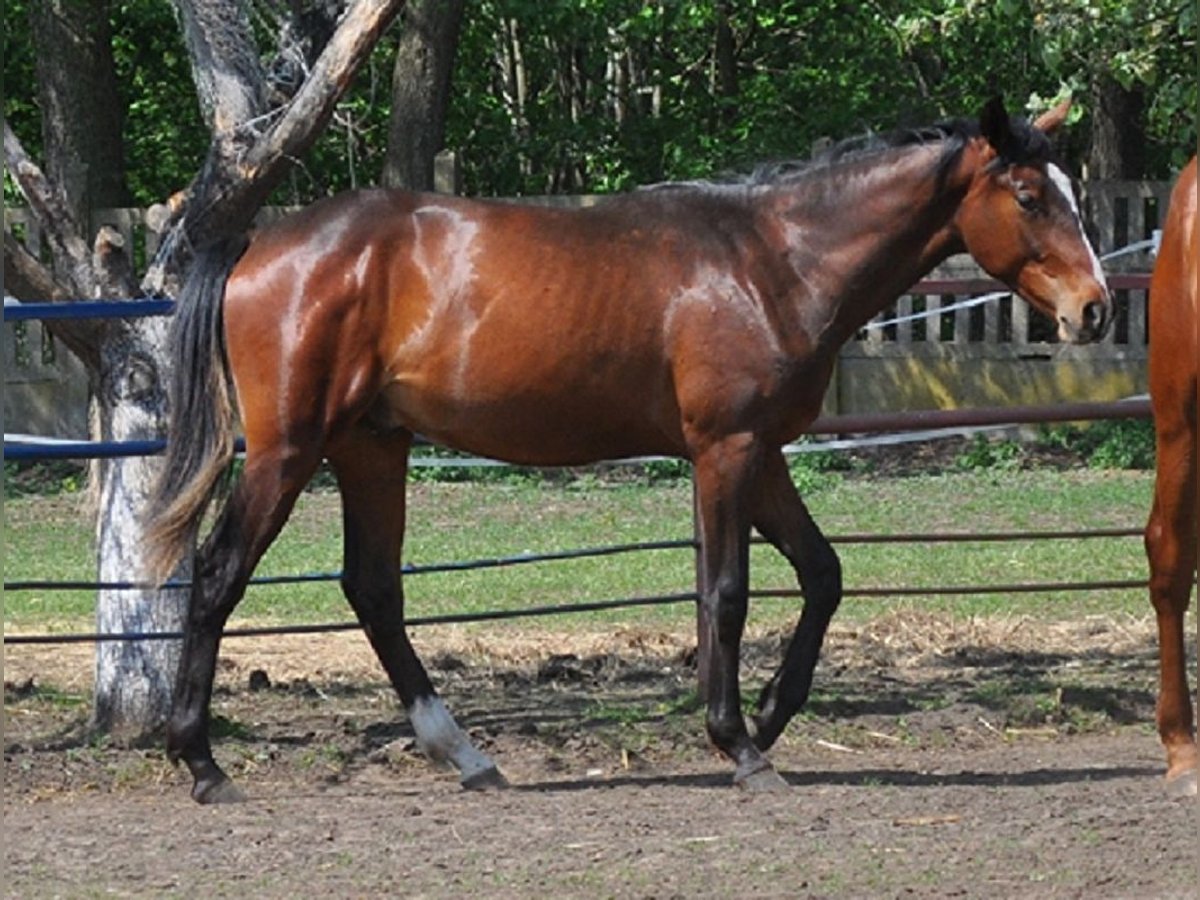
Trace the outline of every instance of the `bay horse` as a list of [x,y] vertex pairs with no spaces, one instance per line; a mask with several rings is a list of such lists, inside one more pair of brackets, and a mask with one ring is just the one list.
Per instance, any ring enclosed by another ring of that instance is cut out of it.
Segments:
[[[324,457],[335,475],[343,506],[344,591],[430,758],[453,763],[468,789],[505,784],[492,759],[474,747],[438,697],[406,634],[401,579],[407,456],[415,434],[483,456],[531,466],[575,465],[638,455],[668,455],[692,462],[700,547],[697,570],[700,685],[709,739],[734,763],[734,783],[755,791],[786,786],[764,754],[807,699],[821,644],[842,592],[839,560],[798,496],[780,448],[816,418],[839,349],[858,329],[947,256],[968,250],[982,267],[1055,320],[1063,338],[1083,343],[1101,336],[1111,318],[1109,290],[1080,220],[1071,182],[1055,160],[1048,135],[1064,123],[1067,102],[1031,122],[1010,116],[997,98],[984,106],[978,120],[961,119],[888,137],[845,142],[819,161],[763,168],[739,183],[682,183],[635,191],[587,209],[569,210],[385,190],[362,190],[329,197],[266,229],[199,251],[178,299],[169,354],[174,362],[167,454],[146,525],[157,579],[164,579],[184,557],[233,457],[234,420],[240,415],[245,441],[245,464],[194,559],[191,595],[166,742],[169,758],[188,765],[197,802],[234,801],[241,794],[214,760],[209,738],[209,709],[220,636],[255,567]],[[752,525],[792,563],[807,598],[793,637],[750,722],[743,716],[737,667],[748,602],[748,549]]]
[[1197,227],[1197,160],[1193,156],[1172,191],[1160,247],[1152,275],[1149,299],[1149,383],[1156,438],[1156,473],[1153,504],[1145,532],[1145,544],[1150,570],[1150,598],[1156,613],[1159,644],[1159,693],[1156,712],[1157,727],[1167,755],[1167,785],[1172,794],[1196,795],[1198,755],[1186,666],[1184,619],[1196,578],[1198,494],[1197,415],[1197,368],[1200,364],[1200,231]]

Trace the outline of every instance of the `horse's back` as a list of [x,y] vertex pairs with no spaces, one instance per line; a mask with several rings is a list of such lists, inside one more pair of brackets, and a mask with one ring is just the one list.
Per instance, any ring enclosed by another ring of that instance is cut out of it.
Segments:
[[[696,221],[705,203],[685,196],[629,196],[587,210],[568,210],[375,189],[330,197],[258,233],[229,279],[225,332],[245,419],[279,419],[281,395],[307,398],[285,414],[311,418],[302,430],[319,429],[329,435],[354,418],[369,414],[379,426],[402,426],[465,449],[522,462],[555,464],[649,452],[682,452],[671,331],[696,307],[687,291],[715,270],[733,265],[730,233],[748,227],[728,219],[712,229]],[[705,311],[705,320],[727,315]]]

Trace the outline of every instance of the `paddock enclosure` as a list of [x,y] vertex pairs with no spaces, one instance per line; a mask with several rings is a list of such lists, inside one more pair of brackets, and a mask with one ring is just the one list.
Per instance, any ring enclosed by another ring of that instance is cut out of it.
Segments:
[[[1124,623],[1117,632],[1093,622],[1035,638],[1020,620],[998,635],[910,612],[867,627],[836,629],[822,671],[843,675],[842,697],[814,698],[814,716],[794,724],[774,753],[780,772],[804,794],[736,801],[724,790],[721,767],[698,739],[683,687],[690,682],[688,638],[630,627],[604,639],[568,633],[515,635],[509,649],[485,651],[481,640],[455,631],[429,638],[423,649],[462,722],[525,788],[499,797],[462,797],[451,779],[424,771],[357,635],[335,637],[330,660],[307,637],[272,638],[247,655],[231,640],[223,709],[250,731],[223,738],[262,797],[218,819],[184,805],[179,777],[156,752],[91,746],[71,736],[79,718],[54,709],[38,682],[77,678],[91,647],[11,648],[6,681],[6,814],[14,897],[49,887],[59,892],[185,893],[203,878],[215,891],[277,896],[323,889],[335,895],[388,891],[400,872],[415,895],[477,890],[515,896],[548,886],[569,894],[685,896],[720,883],[803,896],[957,892],[964,896],[1187,896],[1195,865],[1185,854],[1191,807],[1159,797],[1151,693],[1141,686],[1153,665],[1153,639],[1144,622]],[[747,672],[767,672],[783,635],[762,633],[750,646]],[[190,840],[163,839],[153,811],[167,803],[191,824]],[[1108,715],[1112,726],[1075,735],[1071,718],[1082,711]],[[645,711],[649,695],[680,701],[677,712]],[[1034,712],[1020,708],[1025,692],[1010,685],[1052,685],[1049,694],[1032,689]],[[124,857],[104,873],[89,865],[93,856]],[[715,843],[735,847],[734,859],[710,850]],[[1122,867],[1116,856],[1154,864]],[[969,689],[972,678],[992,692]]]
[[[825,415],[870,413],[885,410],[991,406],[1113,400],[1146,392],[1146,296],[1154,235],[1165,219],[1172,183],[1155,181],[1091,181],[1082,185],[1083,207],[1096,232],[1097,244],[1114,289],[1117,321],[1104,342],[1070,349],[1049,342],[1024,305],[1006,296],[980,301],[1000,288],[966,256],[948,260],[842,350],[823,411]],[[56,346],[36,320],[3,329],[7,431],[76,438],[86,436],[86,379],[68,352]],[[127,245],[149,258],[160,237],[149,225],[145,208],[95,209],[92,224],[116,227]],[[41,249],[42,236],[26,210],[7,207],[5,217],[36,253]],[[555,205],[589,205],[596,196],[527,198]],[[259,223],[271,222],[294,210],[271,207],[260,212]],[[1102,378],[1101,391],[1079,389],[1083,376]]]
[[[126,749],[89,742],[81,729],[87,708],[67,704],[86,690],[91,646],[9,647],[6,662],[6,896],[193,896],[203,884],[207,896],[386,896],[403,880],[406,896],[524,896],[549,890],[561,896],[687,897],[706,892],[805,897],[891,896],[1185,898],[1194,888],[1194,804],[1170,799],[1161,787],[1161,751],[1153,727],[1155,644],[1148,615],[1055,623],[1023,615],[972,621],[928,613],[916,602],[864,622],[832,626],[809,714],[793,722],[772,753],[791,790],[784,795],[746,797],[730,789],[724,765],[704,744],[692,697],[691,634],[644,625],[636,615],[603,633],[567,617],[537,629],[517,622],[482,636],[467,626],[417,627],[413,637],[462,724],[504,767],[515,787],[483,796],[460,790],[455,775],[428,767],[365,642],[355,633],[228,639],[213,709],[229,730],[216,750],[248,788],[249,801],[232,807],[199,807],[186,797],[187,776],[169,765],[158,748]],[[759,630],[745,643],[745,677],[767,678],[785,633]]]

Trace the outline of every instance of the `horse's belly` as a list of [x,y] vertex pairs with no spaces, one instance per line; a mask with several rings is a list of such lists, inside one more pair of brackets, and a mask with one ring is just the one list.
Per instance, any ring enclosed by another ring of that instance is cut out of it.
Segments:
[[477,390],[449,390],[446,385],[413,379],[393,381],[382,393],[369,415],[379,424],[405,428],[442,445],[496,459],[532,466],[564,466],[649,454],[676,454],[681,452],[678,417],[655,408],[657,404],[647,403],[649,392],[638,394],[617,393],[607,396],[549,389],[543,385],[495,385]]

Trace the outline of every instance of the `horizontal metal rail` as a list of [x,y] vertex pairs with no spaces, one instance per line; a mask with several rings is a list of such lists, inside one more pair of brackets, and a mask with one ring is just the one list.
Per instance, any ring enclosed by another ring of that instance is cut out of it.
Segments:
[[[804,433],[814,435],[876,434],[894,432],[1012,425],[1150,418],[1152,414],[1149,399],[1138,398],[1118,401],[1061,403],[1049,406],[1025,405],[963,409],[920,410],[888,413],[843,414],[817,418]],[[4,460],[116,458],[159,454],[165,447],[165,440],[140,440],[123,442],[57,441],[50,443],[4,443]],[[235,447],[239,452],[245,448],[240,439]],[[460,463],[467,464],[473,460],[464,458]],[[443,463],[452,466],[457,459]]]
[[138,299],[134,300],[82,300],[74,301],[5,303],[3,307],[3,321],[8,322],[36,320],[72,320],[111,318],[137,318],[170,315],[174,309],[174,301],[169,299]]
[[[830,542],[836,544],[868,544],[1001,542],[1069,539],[1104,539],[1142,536],[1142,529],[1130,526],[1070,531],[1029,531],[874,534],[849,534],[827,536]],[[699,544],[693,539],[674,539],[565,550],[419,565],[409,564],[401,568],[404,576],[489,569],[553,561],[576,560],[655,550],[695,550]],[[191,587],[190,580],[171,580],[160,586],[147,582],[130,581],[34,580],[4,581],[4,591],[72,591],[93,590],[120,591],[124,590],[181,589]],[[248,586],[269,586],[340,581],[342,571],[253,577]],[[767,545],[766,539],[754,537],[752,544]]]
[[[1048,593],[1135,589],[1144,590],[1148,585],[1146,578],[1092,582],[1051,582],[894,588],[890,587],[845,588],[843,597],[856,597],[959,596],[1001,593]],[[694,590],[671,594],[534,607],[515,610],[499,610],[407,618],[406,625],[413,626],[473,623],[627,608],[657,606],[697,601],[698,595]],[[4,645],[38,645],[165,640],[182,640],[183,632],[67,633],[56,635],[4,635]],[[252,637],[325,633],[361,630],[358,622],[331,623],[231,628],[223,632],[224,637]],[[749,597],[756,599],[791,599],[805,596],[800,589],[767,588],[750,590]]]
[[[1146,578],[1084,582],[1045,582],[972,585],[889,587],[846,587],[843,597],[894,598],[916,596],[961,596],[995,594],[1052,593],[1135,589],[1144,590],[1148,584]],[[671,594],[541,606],[517,610],[500,610],[416,617],[406,620],[408,625],[458,624],[671,604],[697,600],[695,590]],[[880,535],[852,534],[830,537],[832,543],[981,542],[1051,539],[1081,539],[1116,538],[1140,536],[1141,528],[1103,528],[1076,532],[1058,531],[1025,531]],[[630,544],[491,559],[404,567],[407,574],[481,569],[553,560],[572,559],[644,550],[695,549],[692,539]],[[3,636],[4,645],[67,644],[113,641],[166,640],[182,638],[182,632],[125,632],[121,633],[76,633]],[[247,637],[351,631],[361,628],[357,622],[264,626],[226,629],[225,637]],[[136,583],[38,582],[6,582],[5,590],[128,589],[143,589],[148,586]],[[252,580],[252,584],[279,584],[337,580],[341,573],[319,573],[307,575],[265,577]],[[805,596],[798,588],[764,588],[750,590],[750,598],[792,599]],[[171,582],[168,587],[186,587],[186,582]]]

